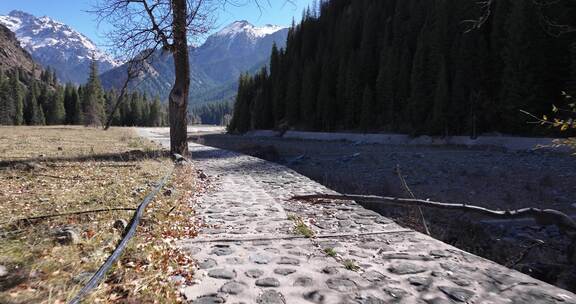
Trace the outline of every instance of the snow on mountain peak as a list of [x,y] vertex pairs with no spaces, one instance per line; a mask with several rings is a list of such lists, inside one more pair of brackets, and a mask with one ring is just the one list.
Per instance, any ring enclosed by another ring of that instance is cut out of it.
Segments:
[[[23,48],[30,52],[35,59],[45,66],[49,65],[58,70],[60,64],[65,64],[70,66],[87,65],[91,61],[92,57],[101,64],[102,70],[111,68],[120,65],[112,57],[99,49],[89,38],[66,25],[47,16],[37,18],[33,15],[22,11],[15,10],[4,16],[0,16],[0,23],[8,27],[11,31],[15,33]],[[66,77],[60,80],[79,82],[74,75],[72,78]]]
[[260,38],[274,33],[284,28],[280,26],[272,25],[268,24],[262,27],[256,27],[244,19],[239,21],[236,21],[230,24],[215,34],[215,36],[234,36],[241,33],[245,33],[256,38]]

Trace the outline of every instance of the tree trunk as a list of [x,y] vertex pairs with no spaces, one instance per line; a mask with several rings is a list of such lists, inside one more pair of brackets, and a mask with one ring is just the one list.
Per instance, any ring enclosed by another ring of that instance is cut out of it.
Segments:
[[187,134],[187,111],[190,81],[190,70],[187,39],[187,0],[172,0],[173,22],[173,54],[175,69],[175,81],[169,96],[170,145],[171,147],[171,153],[177,153],[186,157],[188,153]]

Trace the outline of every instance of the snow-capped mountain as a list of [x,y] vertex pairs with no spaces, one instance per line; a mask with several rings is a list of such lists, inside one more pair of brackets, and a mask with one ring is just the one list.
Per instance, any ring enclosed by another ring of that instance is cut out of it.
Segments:
[[[235,21],[216,33],[209,36],[203,45],[195,48],[190,48],[191,74],[191,102],[196,103],[228,98],[233,95],[237,87],[236,83],[241,73],[254,71],[265,65],[269,60],[272,46],[275,42],[279,47],[285,47],[288,28],[270,25],[262,27],[256,27],[246,21]],[[159,95],[162,99],[166,99],[175,77],[172,56],[168,54],[161,55],[159,51],[147,67],[146,75],[141,75],[137,89],[152,95]],[[106,88],[121,87],[126,76],[126,67],[122,66],[111,70],[101,75],[102,83]]]
[[30,52],[33,58],[45,68],[50,67],[54,69],[61,82],[73,82],[79,84],[84,83],[88,77],[89,67],[93,56],[98,63],[100,71],[106,71],[119,65],[113,58],[102,51],[87,37],[66,25],[45,16],[39,18],[22,11],[12,11],[8,15],[0,16],[0,22],[15,33],[23,48]]
[[245,20],[240,21],[236,21],[232,23],[213,35],[213,37],[229,36],[233,36],[241,34],[246,34],[251,37],[256,38],[264,37],[264,36],[272,34],[282,29],[283,27],[268,24],[263,27],[256,27]]

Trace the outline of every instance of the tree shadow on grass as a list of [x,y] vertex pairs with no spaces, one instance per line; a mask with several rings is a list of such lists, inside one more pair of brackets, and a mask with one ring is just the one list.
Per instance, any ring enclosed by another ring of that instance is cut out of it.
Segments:
[[34,166],[30,164],[41,163],[68,162],[108,161],[111,162],[135,162],[148,159],[154,159],[171,157],[170,152],[165,150],[153,150],[149,151],[137,150],[125,151],[127,152],[115,153],[91,154],[86,155],[59,157],[35,157],[24,159],[0,161],[0,168],[6,168],[24,165],[25,166]]

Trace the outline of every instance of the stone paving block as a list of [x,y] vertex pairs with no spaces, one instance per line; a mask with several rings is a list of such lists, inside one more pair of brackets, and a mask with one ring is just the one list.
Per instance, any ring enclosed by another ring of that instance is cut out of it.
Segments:
[[[422,303],[433,304],[456,303],[551,303],[576,304],[576,298],[574,294],[455,248],[430,237],[401,227],[392,221],[353,202],[314,204],[289,200],[296,195],[335,192],[285,167],[241,154],[190,143],[194,165],[205,172],[214,183],[214,191],[203,194],[197,207],[197,215],[207,226],[196,239],[183,240],[179,245],[197,260],[196,284],[182,287],[182,294],[192,303],[327,303]],[[315,234],[313,238],[305,238],[294,230],[296,216]],[[166,140],[156,137],[161,143],[166,144]]]

